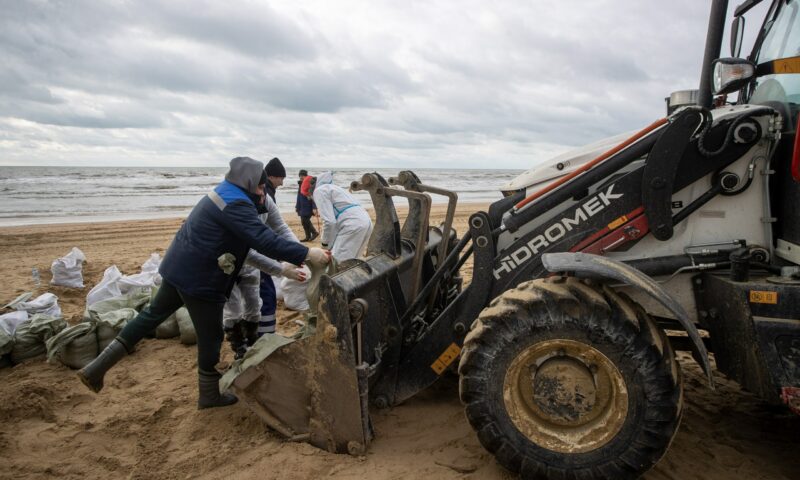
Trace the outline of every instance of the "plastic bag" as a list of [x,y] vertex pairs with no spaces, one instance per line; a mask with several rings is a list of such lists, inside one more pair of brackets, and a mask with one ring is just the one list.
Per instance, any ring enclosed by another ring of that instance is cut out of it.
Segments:
[[110,298],[119,297],[122,293],[118,285],[119,278],[122,278],[122,274],[116,265],[113,265],[105,270],[101,281],[91,289],[87,296],[86,305],[89,306],[99,301]]
[[52,276],[51,285],[56,285],[74,288],[83,288],[82,266],[86,258],[82,251],[76,247],[72,247],[74,248],[65,256],[53,261],[51,267]]
[[48,361],[53,364],[56,360],[64,365],[74,369],[78,369],[82,368],[98,356],[98,344],[96,332],[96,324],[89,322],[87,323],[80,323],[74,326],[66,328],[54,336],[47,340],[46,345]]
[[191,345],[198,343],[195,329],[188,311],[185,307],[180,307],[174,315],[178,324],[180,332],[180,340],[182,344]]
[[98,350],[101,351],[107,347],[116,337],[125,325],[136,316],[138,312],[132,308],[124,308],[112,311],[98,315],[96,323],[97,327],[97,336]]
[[55,294],[47,292],[41,295],[32,300],[24,301],[30,296],[22,295],[6,306],[19,311],[26,311],[29,315],[42,314],[57,317],[61,317],[61,310],[58,304],[58,298]]
[[306,295],[306,291],[308,280],[311,276],[311,272],[306,265],[299,268],[305,273],[306,280],[302,282],[287,278],[283,278],[281,282],[281,289],[283,293],[283,301],[286,308],[297,311],[304,311],[310,309]]
[[28,320],[20,324],[17,328],[14,335],[14,344],[11,353],[11,360],[15,363],[19,363],[23,361],[46,353],[46,347],[45,342],[62,330],[67,327],[67,322],[62,318],[57,318],[46,315],[38,314]]

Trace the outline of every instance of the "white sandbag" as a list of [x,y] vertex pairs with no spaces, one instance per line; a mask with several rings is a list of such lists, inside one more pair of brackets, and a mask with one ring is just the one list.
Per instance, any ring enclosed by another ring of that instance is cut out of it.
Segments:
[[82,266],[86,258],[82,251],[76,247],[75,247],[65,256],[57,259],[52,262],[51,268],[52,276],[51,285],[56,285],[74,288],[83,288]]
[[180,307],[174,315],[177,321],[180,332],[180,340],[182,344],[191,345],[196,344],[197,342],[196,332],[190,316],[187,309],[184,307]]
[[138,312],[132,308],[122,308],[122,309],[111,311],[103,314],[99,314],[96,321],[97,329],[96,331],[97,335],[98,350],[102,351],[114,340],[125,325],[136,316]]
[[[279,276],[272,276],[273,284],[275,288],[276,300],[280,301],[284,300],[283,296],[282,283],[283,277]],[[261,274],[264,275],[264,273]]]
[[46,343],[48,361],[51,363],[59,362],[66,366],[75,369],[81,369],[98,356],[98,345],[96,333],[96,325],[92,322],[85,322],[64,329],[49,339]]
[[126,275],[119,279],[119,287],[122,294],[129,293],[137,289],[151,288],[160,286],[161,282],[161,277],[158,272],[158,268],[162,259],[158,253],[152,253],[148,260],[142,265],[140,274]]
[[122,293],[120,290],[118,283],[119,279],[122,278],[122,274],[116,265],[112,265],[105,270],[101,281],[91,289],[87,296],[86,305],[89,306],[99,301],[120,296]]
[[29,315],[28,312],[24,310],[20,311],[12,312],[0,315],[0,330],[3,330],[7,334],[13,336],[19,324],[29,319]]
[[14,343],[14,333],[19,325],[28,320],[28,313],[25,311],[18,311],[0,315],[0,356],[10,353],[12,351]]
[[153,288],[158,286],[156,282],[156,276],[159,280],[158,284],[160,284],[160,277],[157,272],[142,272],[142,273],[131,275],[122,276],[118,281],[119,289],[123,295],[134,291]]
[[311,276],[310,269],[306,266],[299,267],[305,274],[306,280],[302,282],[287,278],[283,278],[281,282],[281,289],[283,293],[283,301],[286,308],[297,311],[304,311],[310,309],[306,295],[306,290],[308,282]]
[[11,360],[15,363],[19,363],[23,361],[46,353],[46,346],[45,342],[62,330],[67,327],[67,322],[62,318],[57,318],[46,315],[37,314],[28,320],[20,324],[17,328],[14,335],[14,344],[11,353]]
[[[7,306],[18,311],[26,311],[30,316],[38,314],[48,315],[54,317],[61,317],[61,310],[58,304],[58,298],[55,294],[47,292],[41,295],[32,300],[26,301],[20,301],[16,300]],[[25,297],[21,296],[17,299]]]

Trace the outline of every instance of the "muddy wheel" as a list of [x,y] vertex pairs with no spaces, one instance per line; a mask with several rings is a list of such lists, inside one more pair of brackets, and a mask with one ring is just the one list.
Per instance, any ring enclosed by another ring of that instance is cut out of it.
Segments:
[[682,382],[674,354],[665,336],[641,307],[607,287],[590,285],[575,279],[549,279],[526,282],[495,299],[474,324],[465,341],[459,367],[461,400],[465,404],[467,417],[484,447],[496,456],[502,465],[526,478],[592,479],[597,478],[636,478],[655,464],[665,453],[679,425],[682,405]]

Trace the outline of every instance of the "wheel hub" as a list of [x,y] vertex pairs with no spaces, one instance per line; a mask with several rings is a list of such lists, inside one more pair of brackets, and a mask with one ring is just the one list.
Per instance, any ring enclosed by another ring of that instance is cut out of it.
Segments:
[[602,352],[587,344],[573,340],[557,339],[536,343],[523,350],[512,362],[506,374],[504,385],[504,403],[511,419],[518,430],[539,446],[555,451],[566,453],[579,453],[593,450],[607,444],[621,429],[628,412],[628,395],[624,379],[615,365]]

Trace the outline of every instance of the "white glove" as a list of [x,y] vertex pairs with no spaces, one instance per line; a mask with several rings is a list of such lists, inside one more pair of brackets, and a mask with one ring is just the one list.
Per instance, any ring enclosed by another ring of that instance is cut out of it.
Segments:
[[309,248],[307,256],[305,260],[310,266],[325,266],[330,262],[331,252],[317,247]]
[[306,281],[306,275],[304,271],[291,264],[287,263],[283,263],[283,266],[281,271],[281,275],[286,278],[300,282]]

